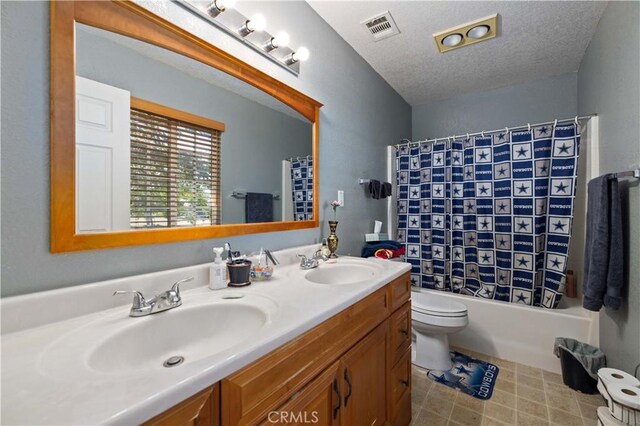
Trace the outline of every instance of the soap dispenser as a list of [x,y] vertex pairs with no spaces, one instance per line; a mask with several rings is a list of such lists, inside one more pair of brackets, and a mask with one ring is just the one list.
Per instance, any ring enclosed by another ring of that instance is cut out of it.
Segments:
[[324,238],[322,240],[322,245],[320,251],[323,256],[325,256],[329,257],[331,253],[330,249],[329,249],[327,240],[328,239]]
[[222,289],[227,287],[227,266],[224,262],[223,264],[221,255],[223,251],[222,247],[213,248],[214,256],[214,263],[210,267],[209,288],[212,290]]

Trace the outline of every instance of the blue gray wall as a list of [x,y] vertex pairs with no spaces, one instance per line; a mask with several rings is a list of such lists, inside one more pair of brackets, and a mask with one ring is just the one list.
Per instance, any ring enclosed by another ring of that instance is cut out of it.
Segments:
[[[291,35],[293,46],[307,45],[312,55],[297,78],[184,10],[173,2],[150,2],[142,3],[147,7],[323,103],[320,120],[320,184],[321,228],[227,238],[237,250],[251,251],[264,247],[275,249],[313,242],[328,234],[329,202],[336,198],[337,189],[345,190],[345,207],[339,211],[340,252],[358,254],[362,245],[364,232],[370,232],[375,219],[385,220],[386,203],[365,197],[357,181],[360,177],[383,178],[385,168],[385,147],[389,142],[409,137],[411,132],[411,107],[336,33],[304,2],[242,2],[243,12],[250,16],[257,9],[269,18],[269,28],[285,28]],[[2,218],[2,296],[9,296],[211,261],[211,247],[223,241],[208,240],[52,255],[49,250],[49,4],[45,2],[3,2],[1,6],[2,150],[1,176]]]
[[[603,15],[582,61],[578,74],[578,105],[580,113],[597,112],[600,118],[600,172],[605,173],[632,169],[640,166],[640,2],[610,2]],[[621,309],[616,312],[604,309],[600,316],[600,343],[606,354],[610,366],[631,372],[640,361],[640,261],[640,187],[637,182],[626,182],[621,185],[625,228],[625,300]]]
[[[292,193],[282,194],[282,159],[310,155],[312,146],[312,127],[310,122],[291,110],[298,118],[268,107],[191,75],[184,71],[150,58],[122,45],[85,31],[78,31],[76,39],[76,74],[83,77],[129,91],[132,96],[219,121],[226,125],[222,137],[221,159],[222,224],[245,223],[245,201],[229,196],[235,189],[253,192],[276,193],[290,197]],[[281,217],[281,201],[274,201],[274,220],[279,221]],[[191,72],[198,73],[204,66],[193,60]],[[179,55],[165,51],[164,61]],[[160,49],[138,42],[142,49]],[[259,91],[251,88],[247,96]]]
[[574,72],[566,74],[486,91],[471,93],[447,99],[416,106],[412,110],[412,140],[418,140],[455,135],[495,129],[571,117],[577,115],[577,76]]

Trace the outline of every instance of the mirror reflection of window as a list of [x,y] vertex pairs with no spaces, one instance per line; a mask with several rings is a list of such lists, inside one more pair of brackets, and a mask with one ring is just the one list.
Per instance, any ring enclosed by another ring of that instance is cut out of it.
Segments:
[[220,193],[220,153],[221,131],[212,127],[207,127],[170,117],[171,113],[181,113],[165,107],[165,116],[138,107],[131,110],[131,228],[159,228],[183,226],[215,225],[220,223],[221,210]]

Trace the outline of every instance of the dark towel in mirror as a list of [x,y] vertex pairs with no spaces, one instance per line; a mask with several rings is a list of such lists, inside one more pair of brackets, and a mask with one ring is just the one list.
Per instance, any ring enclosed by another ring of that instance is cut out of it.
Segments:
[[268,193],[253,193],[249,192],[246,194],[245,205],[245,211],[246,223],[273,222],[273,195]]
[[613,310],[617,310],[621,306],[624,267],[622,218],[621,213],[621,203],[617,180],[614,174],[607,174],[591,180],[588,185],[588,197],[583,292],[583,307],[589,310],[599,311],[603,305]]

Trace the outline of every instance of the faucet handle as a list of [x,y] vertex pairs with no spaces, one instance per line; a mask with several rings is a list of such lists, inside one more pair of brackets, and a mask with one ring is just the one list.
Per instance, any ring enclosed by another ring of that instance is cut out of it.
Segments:
[[144,297],[141,292],[137,291],[115,291],[112,296],[123,294],[132,294],[134,295],[132,308],[138,309],[142,308],[146,305],[146,301]]
[[181,280],[174,283],[171,288],[171,291],[175,292],[178,297],[180,297],[180,292],[179,288],[182,283],[189,282],[194,280],[194,278],[193,276]]

